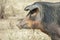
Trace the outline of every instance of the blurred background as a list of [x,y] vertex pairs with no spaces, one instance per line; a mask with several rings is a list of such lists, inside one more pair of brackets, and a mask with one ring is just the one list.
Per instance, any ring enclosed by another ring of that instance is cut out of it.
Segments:
[[[24,11],[24,9],[26,6],[31,4],[35,2],[42,2],[40,1],[49,2],[59,2],[59,0],[0,0],[0,18],[1,16],[0,21],[0,40],[51,40],[50,37],[39,30],[38,29],[32,30],[34,29],[19,29],[17,26],[18,22],[19,24],[20,19],[24,18],[28,12]],[[2,16],[3,15],[5,16]],[[3,18],[4,18],[4,19],[3,20]]]

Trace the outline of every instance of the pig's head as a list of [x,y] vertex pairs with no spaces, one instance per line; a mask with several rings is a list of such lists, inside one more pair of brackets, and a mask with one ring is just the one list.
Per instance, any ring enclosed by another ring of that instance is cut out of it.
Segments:
[[20,23],[20,27],[23,28],[30,28],[37,29],[35,28],[40,29],[40,27],[43,31],[42,25],[43,27],[42,23],[43,25],[42,20],[43,16],[42,11],[42,5],[40,5],[35,3],[33,4],[28,6],[23,10],[28,11],[30,12],[26,15],[26,16]]

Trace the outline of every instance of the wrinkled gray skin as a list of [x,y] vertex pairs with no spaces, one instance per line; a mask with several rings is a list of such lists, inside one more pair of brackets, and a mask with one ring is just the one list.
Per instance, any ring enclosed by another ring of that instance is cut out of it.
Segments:
[[[35,17],[30,17],[31,20],[33,20],[33,19],[37,21],[41,21],[43,24],[44,33],[45,32],[47,32],[49,36],[50,36],[52,40],[60,40],[60,3],[59,2],[55,3],[43,2],[36,2],[33,4],[28,6],[23,10],[27,11],[31,11],[26,15],[28,16],[33,14],[35,9],[37,9],[35,8],[39,9],[39,12],[37,16]],[[27,27],[27,26],[26,25],[26,27]]]

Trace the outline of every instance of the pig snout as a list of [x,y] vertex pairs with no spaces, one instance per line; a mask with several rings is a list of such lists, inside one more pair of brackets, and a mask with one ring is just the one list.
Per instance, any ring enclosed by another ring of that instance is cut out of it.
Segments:
[[26,28],[27,26],[27,24],[23,19],[20,23],[21,28]]
[[20,21],[18,25],[18,28],[22,29],[21,28],[27,29],[31,28],[30,24],[31,25],[30,21],[29,23],[28,20],[24,19],[20,20]]

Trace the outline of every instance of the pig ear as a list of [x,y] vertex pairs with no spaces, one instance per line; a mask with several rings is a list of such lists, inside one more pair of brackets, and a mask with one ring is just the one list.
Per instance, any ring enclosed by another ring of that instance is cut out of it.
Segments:
[[38,8],[36,8],[31,10],[30,10],[28,14],[26,14],[28,15],[26,16],[31,15],[38,11]]
[[30,11],[35,9],[39,7],[36,5],[30,5],[24,8],[26,9],[23,10],[28,11],[30,10]]

